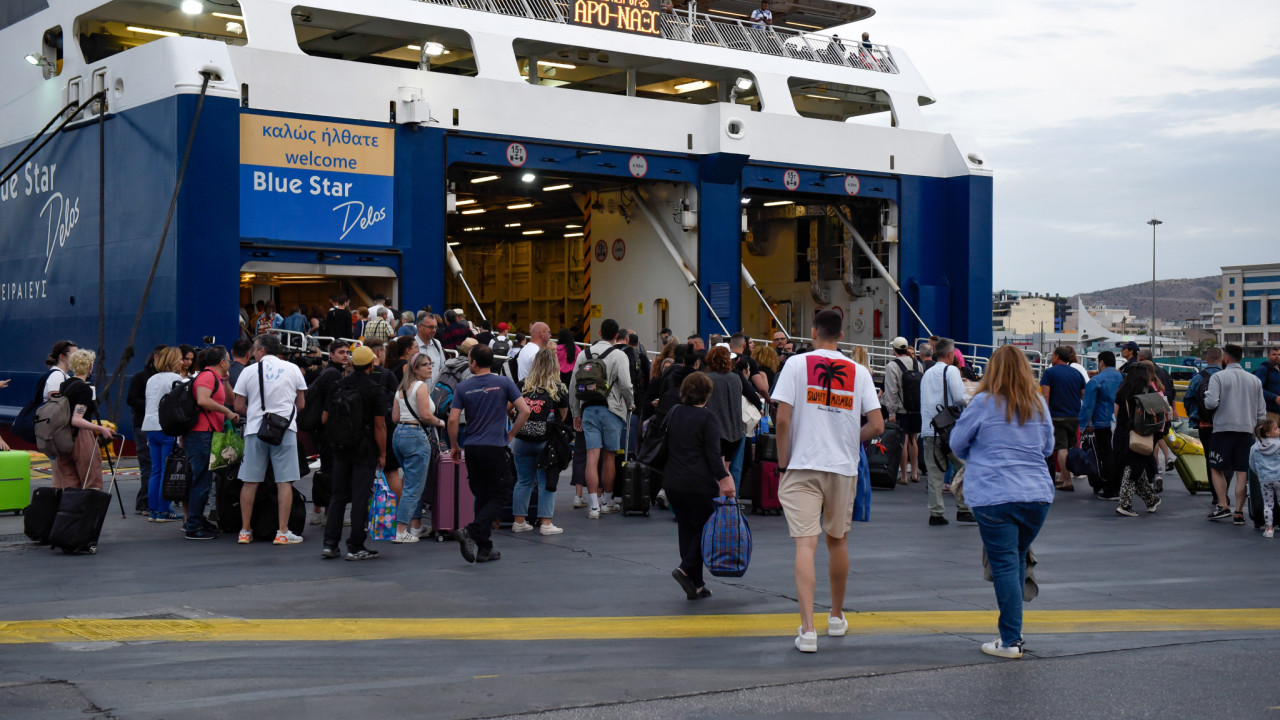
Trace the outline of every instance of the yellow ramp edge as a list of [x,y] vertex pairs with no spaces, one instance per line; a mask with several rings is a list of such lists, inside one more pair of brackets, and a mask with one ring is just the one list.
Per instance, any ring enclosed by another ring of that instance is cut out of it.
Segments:
[[[517,641],[542,640],[657,639],[724,637],[783,637],[795,634],[799,617],[793,613],[777,614],[597,617],[586,623],[582,617],[476,618],[360,618],[145,620],[131,619],[64,619],[0,622],[0,644],[19,644],[98,641],[134,642],[147,641],[198,642],[343,642],[397,639]],[[1116,609],[1108,610],[1027,611],[1023,618],[1027,633],[1050,634],[1144,632],[1280,631],[1280,609],[1188,609],[1182,610]],[[996,627],[997,613],[993,611],[848,612],[849,633],[867,635],[907,635],[991,633]],[[826,614],[819,614],[818,631],[825,631]]]

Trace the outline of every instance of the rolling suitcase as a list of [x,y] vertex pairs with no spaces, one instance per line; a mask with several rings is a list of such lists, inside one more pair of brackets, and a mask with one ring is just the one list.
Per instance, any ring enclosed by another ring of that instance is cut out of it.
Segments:
[[32,492],[30,504],[24,509],[24,532],[27,537],[38,544],[47,544],[60,501],[62,490],[49,487],[39,487]]
[[21,451],[0,452],[0,512],[12,511],[20,514],[28,504],[28,500],[31,496],[30,477],[30,454]]
[[1205,457],[1203,455],[1179,454],[1175,453],[1175,467],[1180,478],[1190,494],[1195,494],[1199,491],[1212,492],[1212,487]]
[[621,500],[622,514],[625,516],[638,514],[649,517],[652,498],[650,484],[650,470],[636,460],[635,454],[630,452],[632,436],[628,432],[627,437],[626,448],[620,457],[621,460],[617,475],[617,494]]
[[[62,491],[49,535],[49,544],[54,548],[62,549],[64,553],[71,554],[83,552],[96,553],[100,535],[112,497],[111,490],[118,491],[115,465],[111,457],[110,446],[108,446],[107,458],[111,468],[111,486],[106,492],[83,487],[79,489],[69,488]],[[123,504],[121,500],[121,511],[124,518]],[[83,483],[87,484],[88,474]]]
[[777,515],[782,514],[782,508],[778,496],[778,490],[780,478],[777,463],[773,461],[760,461],[754,466],[751,481],[752,514]]
[[442,453],[438,459],[438,473],[437,500],[433,510],[432,520],[433,532],[438,542],[450,539],[455,531],[471,523],[474,519],[475,501],[470,489],[465,461],[460,463],[454,463],[448,453]]
[[875,488],[891,490],[896,488],[904,436],[900,427],[894,422],[886,421],[881,436],[870,441],[866,447],[866,454],[871,486]]
[[240,513],[240,494],[243,484],[237,477],[240,464],[218,469],[214,471],[214,495],[216,523],[220,532],[229,533],[237,533],[241,529],[242,521]]

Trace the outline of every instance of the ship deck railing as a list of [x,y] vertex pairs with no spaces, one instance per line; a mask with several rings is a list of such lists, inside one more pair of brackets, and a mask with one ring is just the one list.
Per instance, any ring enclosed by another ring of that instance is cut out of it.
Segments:
[[[752,21],[712,16],[708,14],[671,11],[659,15],[660,36],[665,39],[711,46],[890,74],[898,74],[899,70],[888,47],[883,45],[853,41],[846,45],[832,36],[772,26],[759,28]],[[418,0],[426,3],[570,25],[571,4],[565,0]]]

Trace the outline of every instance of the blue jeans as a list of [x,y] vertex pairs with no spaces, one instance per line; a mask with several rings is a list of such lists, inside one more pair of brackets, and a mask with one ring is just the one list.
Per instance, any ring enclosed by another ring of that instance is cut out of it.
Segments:
[[422,497],[432,456],[432,447],[428,440],[425,432],[420,426],[400,424],[394,430],[392,441],[393,450],[401,466],[403,475],[403,490],[397,506],[396,523],[408,525],[413,521],[422,517]]
[[538,501],[537,514],[538,518],[550,519],[554,512],[555,493],[547,491],[546,485],[547,481],[546,470],[537,467],[537,461],[545,445],[545,441],[533,441],[517,438],[513,441],[512,448],[517,474],[517,478],[513,492],[513,516],[527,518],[531,492],[536,480],[538,491]]
[[158,431],[154,431],[145,435],[152,460],[148,482],[148,501],[150,513],[169,512],[169,503],[162,500],[161,490],[166,462],[169,456],[175,447],[176,439]]
[[613,452],[623,449],[623,434],[627,421],[612,413],[607,405],[585,407],[582,411],[582,426],[586,442],[586,449],[602,448],[604,451]]
[[988,506],[972,507],[987,554],[992,576],[999,612],[998,626],[1003,644],[1007,646],[1021,640],[1023,589],[1025,579],[1027,552],[1045,521],[1050,507],[1049,503],[1012,502]]
[[745,437],[739,442],[737,450],[730,463],[729,471],[734,480],[735,486],[735,490],[740,490],[743,464],[744,464],[745,448],[749,439]]
[[213,482],[213,474],[209,467],[212,439],[213,433],[209,431],[189,432],[183,438],[183,447],[188,457],[191,471],[191,486],[187,509],[187,518],[184,528],[188,533],[200,529],[205,523],[204,511],[207,505]]

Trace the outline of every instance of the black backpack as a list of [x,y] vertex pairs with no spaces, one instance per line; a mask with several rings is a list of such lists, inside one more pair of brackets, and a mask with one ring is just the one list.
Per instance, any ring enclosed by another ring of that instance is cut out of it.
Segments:
[[901,371],[901,397],[906,413],[921,413],[921,398],[920,389],[923,376],[923,372],[917,369],[917,362],[913,357],[913,365],[909,371],[902,360],[895,358],[894,362],[898,365]]
[[1204,400],[1212,374],[1203,369],[1196,374],[1201,377],[1201,382],[1195,394],[1184,397],[1184,405],[1189,414],[1194,410],[1200,422],[1211,426],[1216,409],[1212,410],[1205,407]]
[[[199,373],[191,379],[174,383],[159,402],[158,417],[162,432],[170,437],[180,437],[190,432],[196,425],[202,412],[197,403],[194,385],[194,380],[199,377]],[[212,394],[216,394],[221,384],[215,373]]]
[[328,386],[328,382],[323,382],[330,372],[341,373],[335,368],[326,366],[316,378],[306,392],[304,406],[297,416],[297,423],[300,430],[310,433],[318,432],[324,429],[323,414],[325,407],[323,395]]
[[373,415],[364,406],[364,398],[359,387],[348,378],[338,383],[329,399],[327,408],[328,418],[324,425],[325,439],[341,451],[363,451]]
[[619,347],[613,346],[606,350],[597,357],[593,357],[589,347],[584,349],[585,358],[576,370],[573,378],[577,399],[585,406],[607,405],[611,385],[608,381],[608,368],[603,359]]
[[492,352],[494,356],[509,357],[512,348],[512,344],[508,338],[495,338],[491,347]]

